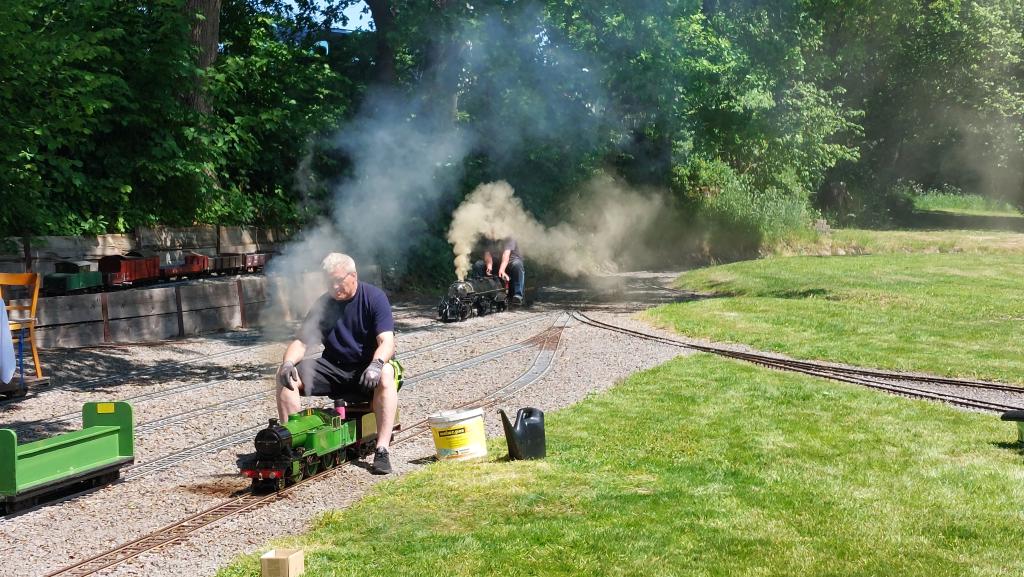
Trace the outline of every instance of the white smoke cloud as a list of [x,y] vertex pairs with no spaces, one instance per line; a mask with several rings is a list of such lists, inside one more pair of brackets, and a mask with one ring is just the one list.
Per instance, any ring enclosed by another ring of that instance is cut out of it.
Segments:
[[419,107],[413,99],[381,93],[369,95],[363,112],[336,137],[336,145],[346,153],[352,164],[351,176],[333,188],[334,226],[354,255],[363,259],[400,261],[409,249],[427,232],[427,223],[436,218],[443,198],[454,193],[462,171],[462,162],[471,149],[472,139],[449,119],[417,115]]
[[571,276],[616,271],[619,266],[619,258],[637,238],[645,233],[665,207],[665,200],[660,194],[635,191],[606,175],[599,175],[588,182],[566,212],[571,215],[570,220],[550,227],[544,226],[525,210],[520,199],[515,196],[513,188],[505,181],[483,184],[477,187],[455,211],[447,237],[453,248],[456,277],[465,279],[471,266],[472,252],[481,238],[498,239],[511,236],[516,239],[525,259],[555,268]]
[[291,336],[292,332],[287,323],[288,320],[300,320],[313,303],[326,289],[320,266],[322,260],[329,252],[344,252],[344,245],[331,223],[324,219],[314,226],[307,228],[295,239],[283,246],[281,253],[270,260],[266,268],[268,279],[266,301],[262,314],[268,322],[263,323],[269,338],[279,339]]

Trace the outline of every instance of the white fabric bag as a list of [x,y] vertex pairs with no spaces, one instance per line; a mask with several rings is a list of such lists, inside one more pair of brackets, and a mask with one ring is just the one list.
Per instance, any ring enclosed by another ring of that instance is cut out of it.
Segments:
[[11,381],[15,372],[16,366],[16,361],[12,335],[9,326],[8,317],[4,301],[0,297],[0,382],[5,384]]

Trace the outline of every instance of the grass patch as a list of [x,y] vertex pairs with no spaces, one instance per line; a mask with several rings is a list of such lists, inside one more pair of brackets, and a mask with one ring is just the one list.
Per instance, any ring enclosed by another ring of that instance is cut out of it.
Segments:
[[[445,576],[608,575],[845,575],[995,576],[1024,573],[1021,455],[1006,447],[1015,437],[1011,426],[996,419],[697,354],[639,374],[607,393],[548,416],[548,459],[534,462],[438,463],[405,478],[378,486],[371,496],[347,510],[323,515],[308,534],[288,541],[306,549],[308,575]],[[219,577],[259,576],[258,557],[247,556],[219,573]],[[501,453],[500,438],[491,441],[492,455]]]
[[794,237],[773,246],[772,253],[781,256],[808,255],[891,254],[914,253],[1024,254],[1024,234],[1014,232],[963,230],[883,231],[860,229],[836,229],[827,234],[823,234],[811,239]]
[[1017,209],[1008,203],[987,198],[977,195],[969,194],[947,193],[936,191],[929,191],[913,197],[913,202],[915,209],[924,211],[945,212],[968,215],[987,216],[1001,216],[1024,217]]
[[1014,256],[975,254],[896,254],[841,258],[792,257],[757,260],[692,271],[680,277],[678,286],[719,297],[658,307],[644,313],[652,321],[690,336],[741,343],[806,359],[821,359],[900,370],[918,370],[944,375],[987,378],[1024,384],[1024,259]]

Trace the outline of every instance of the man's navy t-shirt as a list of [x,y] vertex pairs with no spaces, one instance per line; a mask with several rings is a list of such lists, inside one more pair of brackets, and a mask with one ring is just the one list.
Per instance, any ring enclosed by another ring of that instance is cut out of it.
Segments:
[[354,297],[347,301],[336,301],[328,292],[321,296],[310,309],[299,330],[297,337],[309,347],[323,343],[325,349],[322,357],[337,365],[365,365],[372,361],[377,345],[377,335],[394,330],[394,323],[389,301],[385,293],[378,287],[359,281]]

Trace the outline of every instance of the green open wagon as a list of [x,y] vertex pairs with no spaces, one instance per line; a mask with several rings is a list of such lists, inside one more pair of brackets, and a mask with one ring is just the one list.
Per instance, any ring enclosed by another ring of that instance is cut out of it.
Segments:
[[18,445],[16,433],[9,429],[0,429],[0,502],[7,513],[30,507],[52,495],[70,490],[84,489],[112,482],[118,478],[122,467],[134,461],[132,406],[123,402],[89,402],[82,407],[83,425],[82,430],[65,433],[49,438]]

